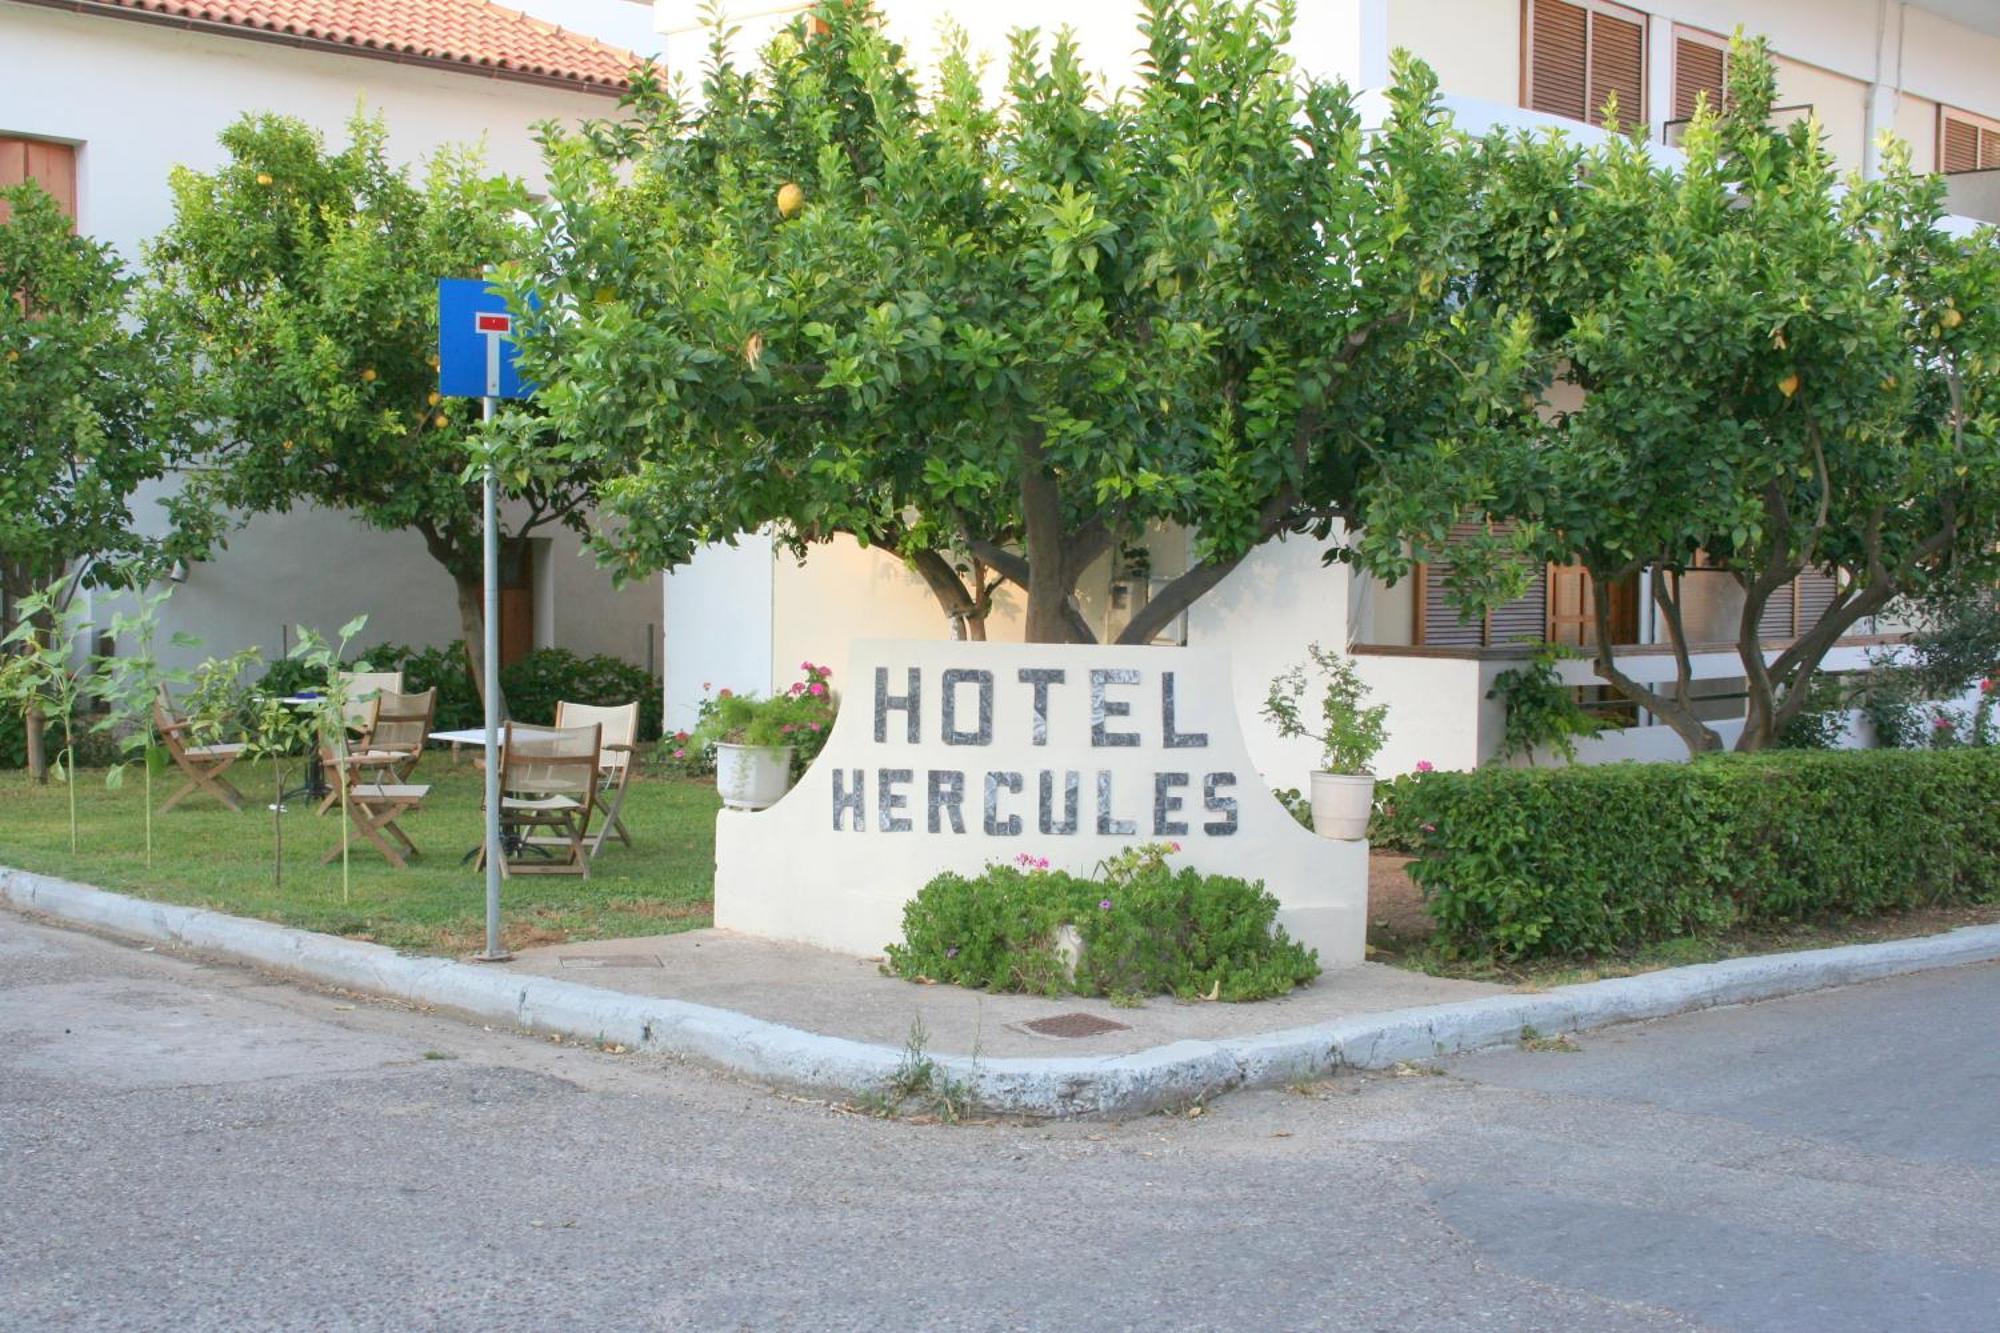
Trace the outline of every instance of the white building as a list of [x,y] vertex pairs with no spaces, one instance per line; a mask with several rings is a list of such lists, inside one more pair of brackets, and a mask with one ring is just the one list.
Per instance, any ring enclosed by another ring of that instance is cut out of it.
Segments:
[[[1951,174],[1951,206],[1972,222],[2000,222],[2000,5],[1987,0],[1647,0],[1643,7],[1602,0],[1300,0],[1293,50],[1303,68],[1365,91],[1387,84],[1391,51],[1404,47],[1430,63],[1461,126],[1561,126],[1588,137],[1587,112],[1616,90],[1619,106],[1671,146],[1700,89],[1719,94],[1727,35],[1739,26],[1770,39],[1785,114],[1816,117],[1843,167],[1878,169],[1877,134],[1889,130],[1910,143],[1915,163]],[[1183,641],[1228,646],[1253,757],[1272,786],[1302,786],[1313,757],[1302,744],[1285,745],[1255,719],[1266,683],[1313,640],[1352,648],[1378,698],[1390,703],[1390,738],[1377,769],[1393,774],[1427,760],[1441,767],[1471,767],[1493,752],[1502,726],[1501,706],[1484,698],[1496,675],[1525,658],[1521,640],[1578,641],[1585,575],[1553,566],[1538,588],[1484,625],[1463,625],[1443,603],[1435,570],[1388,588],[1340,567],[1322,569],[1318,546],[1295,540],[1265,545],[1189,611]],[[666,685],[670,724],[686,724],[705,684],[762,692],[785,686],[806,657],[841,669],[850,637],[946,635],[949,629],[924,585],[892,556],[835,541],[801,565],[756,537],[712,550],[665,581]],[[1087,63],[1114,85],[1135,76],[1138,6],[1126,0],[1081,5],[1035,0],[986,7],[955,0],[880,0],[886,24],[920,70],[932,65],[941,23],[950,20],[1000,69],[1010,29],[1072,27]],[[1691,623],[1697,679],[1725,692],[1742,671],[1727,627],[1737,615],[1719,578],[1704,632]],[[696,70],[710,41],[696,0],[655,0],[668,69]],[[1644,588],[1635,588],[1620,664],[1642,680],[1672,678]],[[1583,758],[1680,757],[1686,750],[1669,727],[1639,725],[1584,743]],[[732,0],[724,5],[743,56],[810,5]],[[1113,589],[1108,563],[1086,582],[1081,601],[1106,638],[1144,588]],[[1152,539],[1155,578],[1184,569],[1185,537],[1166,533]],[[1020,599],[1003,597],[988,627],[994,637],[1019,637]],[[1830,670],[1863,667],[1871,639],[1841,644],[1825,662]],[[1717,729],[1729,740],[1740,728],[1741,704],[1717,703]],[[1587,661],[1563,666],[1574,685],[1598,680]],[[1816,588],[1809,582],[1793,594],[1809,612]],[[1774,641],[1792,630],[1773,623]]]
[[[82,232],[114,245],[130,263],[173,216],[167,174],[176,164],[208,170],[226,161],[217,134],[245,112],[273,112],[305,120],[338,146],[358,105],[385,118],[394,157],[415,164],[442,145],[483,143],[490,168],[539,183],[541,165],[532,130],[537,122],[610,115],[635,57],[628,51],[482,0],[203,0],[0,0],[0,186],[32,175],[69,206]],[[310,508],[254,518],[213,559],[194,565],[169,603],[170,625],[202,638],[205,653],[226,653],[254,643],[276,656],[290,628],[302,622],[328,632],[363,611],[371,616],[363,645],[389,640],[424,646],[460,637],[454,586],[414,533],[371,530],[344,513]],[[657,666],[658,590],[655,584],[615,591],[567,532],[541,530],[510,594],[502,628],[516,649],[554,644]],[[140,497],[141,522],[152,519],[151,496]]]

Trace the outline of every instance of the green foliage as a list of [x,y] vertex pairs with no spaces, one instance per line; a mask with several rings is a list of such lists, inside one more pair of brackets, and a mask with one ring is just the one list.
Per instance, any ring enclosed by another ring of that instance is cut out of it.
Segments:
[[947,38],[936,72],[913,72],[870,4],[833,0],[773,39],[754,70],[733,67],[720,38],[698,93],[642,80],[620,121],[547,134],[550,199],[539,211],[546,243],[519,279],[570,317],[531,328],[523,358],[562,441],[542,450],[603,475],[601,548],[628,575],[683,563],[698,543],[771,527],[798,546],[841,532],[899,552],[963,600],[951,553],[967,552],[1027,591],[1027,636],[1040,641],[1089,633],[1066,609],[1083,569],[1162,523],[1194,531],[1198,565],[1154,595],[1121,636],[1142,644],[1251,548],[1286,532],[1330,537],[1337,516],[1366,518],[1360,553],[1404,572],[1405,480],[1418,471],[1473,497],[1490,489],[1465,466],[1468,440],[1524,408],[1523,338],[1472,282],[1468,167],[1426,67],[1399,59],[1385,105],[1364,115],[1348,90],[1299,70],[1287,52],[1293,5],[1159,0],[1144,6],[1137,85],[1113,98],[1088,74],[1071,34],[1016,33],[995,106],[961,35]]
[[[374,670],[403,672],[406,691],[417,692],[435,688],[438,692],[433,726],[440,730],[460,730],[483,726],[484,713],[462,640],[438,647],[415,647],[390,643],[378,645],[361,655]],[[507,691],[503,671],[503,694]]]
[[[887,946],[887,970],[906,978],[922,977],[981,989],[1126,997],[1171,994],[1187,999],[1253,1000],[1284,994],[1319,975],[1316,954],[1293,941],[1275,923],[1277,902],[1260,884],[1168,865],[1171,844],[1156,844],[1130,850],[1100,866],[1099,878],[1085,878],[1049,869],[1046,861],[1022,854],[1015,866],[993,865],[974,878],[948,872],[935,877],[905,908],[903,942]],[[1059,931],[1073,929],[1077,943],[1073,972],[1066,966]]]
[[1369,692],[1352,661],[1315,643],[1308,645],[1309,660],[1324,682],[1320,700],[1321,721],[1316,728],[1305,716],[1304,702],[1309,680],[1304,666],[1294,666],[1272,680],[1261,713],[1284,738],[1308,738],[1322,748],[1321,769],[1338,774],[1366,774],[1386,738],[1386,705],[1365,706]]
[[1433,772],[1390,784],[1383,824],[1397,842],[1420,855],[1410,868],[1437,926],[1436,945],[1450,957],[1504,959],[1618,953],[1677,937],[1712,934],[1735,924],[1766,925],[1992,899],[2000,894],[2000,831],[1990,797],[2000,779],[2000,750],[1966,748],[1942,752],[1854,751],[1707,757],[1689,764],[1630,763],[1542,770],[1488,768],[1469,773]]
[[18,621],[0,641],[0,708],[26,721],[33,715],[54,723],[63,743],[49,771],[69,788],[70,851],[76,853],[78,841],[75,769],[75,739],[82,724],[82,709],[89,680],[83,660],[90,629],[88,613],[73,600],[74,582],[59,577],[54,583],[29,593],[18,602]]
[[[437,397],[437,279],[471,276],[523,253],[529,237],[518,216],[529,200],[520,181],[487,175],[471,150],[442,149],[415,182],[389,158],[387,127],[357,113],[345,147],[330,151],[317,131],[297,120],[271,115],[244,117],[220,135],[228,159],[213,171],[173,170],[174,219],[148,250],[155,278],[145,308],[177,360],[199,368],[195,387],[200,418],[214,427],[203,470],[189,478],[188,496],[221,513],[285,512],[306,502],[344,509],[374,529],[413,530],[462,589],[477,587],[481,571],[481,428],[477,403]],[[577,460],[542,468],[539,451],[524,448],[501,479],[528,518],[505,536],[511,542],[538,524],[560,523],[582,530],[588,478]],[[510,408],[502,427],[532,433],[533,418]],[[476,602],[460,597],[466,632],[477,639]]]
[[[105,742],[115,741],[121,759],[107,767],[105,779],[107,787],[121,787],[126,767],[135,760],[141,767],[146,862],[150,868],[153,852],[153,777],[169,762],[158,734],[155,701],[162,686],[185,679],[185,673],[165,668],[157,653],[158,612],[171,596],[172,584],[155,592],[139,594],[136,609],[115,613],[111,627],[113,643],[124,645],[124,651],[95,658],[91,694],[105,706],[104,716],[91,727],[94,735]],[[199,641],[178,632],[171,638],[175,648],[199,648]]]
[[678,735],[676,748],[708,753],[717,743],[763,747],[793,746],[793,774],[801,773],[826,745],[839,705],[830,685],[831,671],[827,668],[806,661],[800,665],[804,676],[785,692],[769,698],[741,695],[724,688],[710,704],[705,696],[702,719],[693,735]]
[[1812,695],[1804,707],[1780,726],[1774,742],[1775,748],[1794,750],[1831,750],[1837,748],[1845,735],[1850,704],[1847,691],[1838,678],[1823,675],[1813,678],[1811,685]]
[[[6,431],[6,461],[0,475],[0,600],[15,603],[62,578],[80,560],[82,582],[103,586],[164,565],[173,555],[203,545],[199,532],[154,538],[136,532],[132,504],[140,486],[163,477],[186,456],[190,444],[180,367],[131,316],[132,281],[111,249],[75,232],[55,201],[31,181],[0,189],[0,200],[12,213],[0,229],[0,415]],[[11,604],[0,635],[13,627]]]
[[1575,760],[1577,739],[1594,737],[1605,729],[1605,722],[1581,709],[1573,690],[1561,680],[1556,663],[1573,654],[1557,646],[1545,645],[1537,649],[1528,665],[1499,673],[1486,697],[1501,701],[1506,713],[1501,741],[1493,757],[1497,763],[1523,756],[1532,766],[1536,750],[1551,751],[1566,762]]
[[558,701],[595,705],[640,704],[639,741],[659,740],[663,705],[659,684],[640,667],[604,653],[585,656],[557,647],[534,650],[501,669],[501,685],[511,718],[528,723],[553,723]]
[[655,754],[658,769],[664,776],[690,778],[710,776],[716,771],[714,741],[697,738],[715,735],[716,728],[714,720],[720,700],[710,692],[710,686],[705,682],[696,710],[696,722],[693,731],[682,729],[663,739]]
[[1969,580],[1953,580],[1931,590],[1912,602],[1909,618],[1915,625],[1909,641],[1917,685],[1932,698],[1952,698],[2000,670],[2000,600],[1992,586]]
[[[1744,592],[1737,635],[1750,704],[1739,748],[1762,748],[1810,697],[1808,686],[1832,642],[1897,599],[1949,578],[1993,579],[2000,532],[2000,245],[1944,231],[1942,179],[1911,170],[1907,149],[1891,145],[1880,179],[1843,181],[1815,120],[1773,128],[1774,67],[1761,41],[1732,44],[1728,111],[1702,107],[1685,133],[1685,162],[1669,162],[1625,134],[1597,143],[1496,133],[1481,146],[1482,281],[1535,316],[1535,347],[1550,383],[1581,391],[1580,402],[1529,421],[1484,471],[1500,484],[1484,511],[1536,533],[1544,558],[1583,563],[1601,589],[1651,566],[1668,639],[1679,633],[1678,573],[1700,567]],[[1764,610],[1804,571],[1839,571],[1837,591],[1795,642],[1769,660],[1756,631]],[[1628,698],[1673,725],[1694,750],[1720,743],[1683,691],[1627,678],[1606,650],[1599,669]]]

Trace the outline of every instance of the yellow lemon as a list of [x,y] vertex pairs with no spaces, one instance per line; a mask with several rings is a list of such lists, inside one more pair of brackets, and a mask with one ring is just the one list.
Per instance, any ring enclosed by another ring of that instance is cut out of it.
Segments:
[[1800,377],[1794,373],[1787,376],[1778,383],[1778,390],[1788,399],[1794,396],[1800,386]]
[[361,379],[365,382],[372,382],[376,380],[377,376],[377,372],[372,368],[365,368],[361,373]]
[[441,396],[437,391],[432,391],[428,396],[428,404],[434,406],[438,404],[441,400]]
[[776,206],[781,217],[788,219],[796,215],[802,207],[804,195],[801,187],[795,183],[787,182],[779,188],[776,197]]
[[1944,328],[1950,329],[1958,327],[1963,321],[1963,314],[1955,308],[1947,308],[1940,317],[1940,321]]
[[273,184],[273,177],[268,173],[264,173],[260,172],[256,178],[256,182],[261,186],[268,186]]
[[435,425],[440,428],[448,427],[450,423],[449,417],[445,414],[440,413],[435,416]]

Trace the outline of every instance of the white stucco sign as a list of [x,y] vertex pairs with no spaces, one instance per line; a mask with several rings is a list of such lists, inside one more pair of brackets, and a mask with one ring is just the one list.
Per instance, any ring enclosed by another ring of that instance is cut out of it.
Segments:
[[879,640],[854,643],[833,734],[817,761],[782,802],[760,813],[726,811],[718,817],[715,914],[718,927],[870,956],[901,937],[902,907],[934,874],[1030,856],[1080,874],[1125,847],[1148,841],[1177,842],[1176,863],[1264,882],[1282,904],[1280,922],[1332,966],[1361,961],[1366,926],[1366,844],[1331,842],[1303,830],[1279,805],[1249,763],[1222,654],[1191,649]]

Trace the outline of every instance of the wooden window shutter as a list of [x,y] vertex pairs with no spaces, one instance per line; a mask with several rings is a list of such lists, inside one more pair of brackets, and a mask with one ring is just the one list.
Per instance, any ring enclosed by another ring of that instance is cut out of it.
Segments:
[[1939,141],[1939,170],[1947,174],[2000,169],[2000,123],[1942,108]]
[[1529,108],[1533,110],[1582,120],[1586,116],[1588,97],[1588,13],[1582,6],[1561,0],[1531,0]]
[[1794,615],[1794,635],[1803,634],[1821,619],[1832,605],[1838,592],[1838,578],[1832,571],[1809,570],[1802,573],[1793,583]]
[[1677,34],[1674,61],[1674,118],[1684,120],[1695,116],[1698,99],[1705,93],[1711,110],[1721,111],[1725,103],[1727,50],[1708,42]]
[[1948,174],[1974,171],[1978,169],[1979,155],[1979,128],[1971,123],[1946,114],[1944,118],[1943,132],[1940,138],[1941,170]]
[[[0,137],[0,189],[32,180],[53,197],[69,218],[75,220],[77,204],[75,150],[72,145],[25,138]],[[0,203],[0,221],[5,221],[10,211],[4,203]]]
[[1615,95],[1620,121],[1630,125],[1645,120],[1645,15],[1601,0],[1526,0],[1527,64],[1526,105],[1533,110],[1602,125],[1604,103]]
[[1645,31],[1643,22],[1595,10],[1590,15],[1590,73],[1589,124],[1602,124],[1605,104],[1615,96],[1618,121],[1627,126],[1645,121],[1644,93]]
[[1758,635],[1760,639],[1771,640],[1789,639],[1795,636],[1797,588],[1795,581],[1774,592],[1766,603],[1758,623]]
[[[1493,609],[1487,616],[1464,619],[1445,585],[1450,562],[1422,564],[1417,639],[1421,645],[1473,647],[1542,642],[1547,622],[1547,579],[1534,579],[1528,591],[1520,598]],[[1462,540],[1489,529],[1483,521],[1453,525],[1451,540]],[[1508,524],[1492,523],[1490,531],[1505,531]]]

